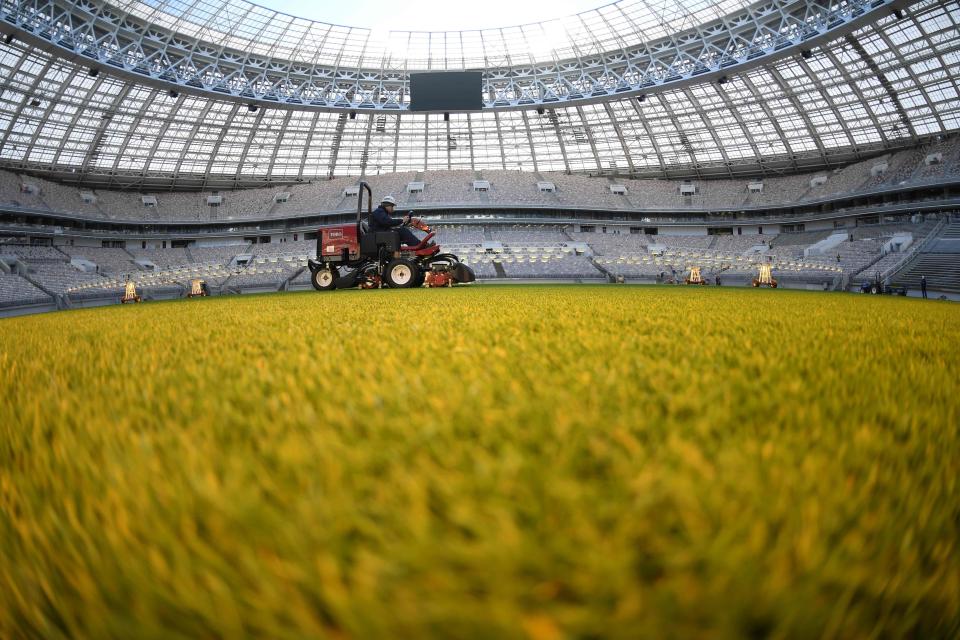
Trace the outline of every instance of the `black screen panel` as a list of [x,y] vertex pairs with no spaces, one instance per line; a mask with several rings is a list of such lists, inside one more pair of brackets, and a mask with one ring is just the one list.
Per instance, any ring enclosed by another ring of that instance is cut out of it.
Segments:
[[462,111],[479,110],[483,107],[482,94],[482,72],[467,71],[463,72],[432,72],[410,73],[410,111]]

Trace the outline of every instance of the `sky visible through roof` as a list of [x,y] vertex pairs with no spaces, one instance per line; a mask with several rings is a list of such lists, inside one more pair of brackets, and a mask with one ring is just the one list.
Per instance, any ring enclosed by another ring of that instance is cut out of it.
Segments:
[[553,0],[546,4],[535,2],[518,2],[514,0],[484,0],[475,2],[443,0],[409,0],[405,2],[394,0],[353,0],[349,2],[319,2],[308,0],[251,0],[257,4],[303,18],[347,26],[372,28],[375,32],[388,32],[392,30],[427,31],[465,30],[508,26],[557,18],[592,9],[607,4],[610,0]]

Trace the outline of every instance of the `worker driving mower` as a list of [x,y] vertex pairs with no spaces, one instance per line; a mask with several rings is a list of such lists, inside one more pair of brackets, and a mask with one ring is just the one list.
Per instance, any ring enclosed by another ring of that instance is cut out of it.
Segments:
[[[360,182],[356,221],[345,224],[324,225],[318,229],[316,258],[308,260],[312,285],[319,291],[356,287],[367,288],[379,288],[383,286],[398,288],[451,286],[455,284],[472,282],[476,279],[473,270],[451,253],[442,253],[440,247],[431,241],[435,234],[423,220],[407,215],[400,219],[391,217],[396,204],[392,197],[386,196],[376,210],[372,210],[372,192],[367,182]],[[411,228],[415,228],[428,233],[422,240],[416,237]],[[366,218],[362,219],[365,193],[367,207]]]

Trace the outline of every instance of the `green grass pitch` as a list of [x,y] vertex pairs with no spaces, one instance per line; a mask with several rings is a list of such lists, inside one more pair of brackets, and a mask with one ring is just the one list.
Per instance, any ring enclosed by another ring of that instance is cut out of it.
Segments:
[[248,635],[275,638],[458,638],[958,637],[960,622],[960,305],[930,301],[788,291],[656,287],[474,286],[449,290],[361,291],[229,297],[84,310],[0,320],[0,637],[233,638]]

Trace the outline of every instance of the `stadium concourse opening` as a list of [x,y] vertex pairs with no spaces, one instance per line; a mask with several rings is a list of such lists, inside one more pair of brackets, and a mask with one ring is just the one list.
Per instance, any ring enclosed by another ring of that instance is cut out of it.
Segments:
[[460,30],[421,23],[452,8],[394,3],[384,8],[419,21],[414,28],[368,7],[355,22],[334,13],[360,4],[316,5],[319,19],[242,0],[150,1],[22,0],[0,4],[0,512],[0,637],[721,637],[957,637],[960,624],[957,473],[960,359],[960,14],[955,0],[791,0],[628,0],[573,6],[474,7],[484,14]]

